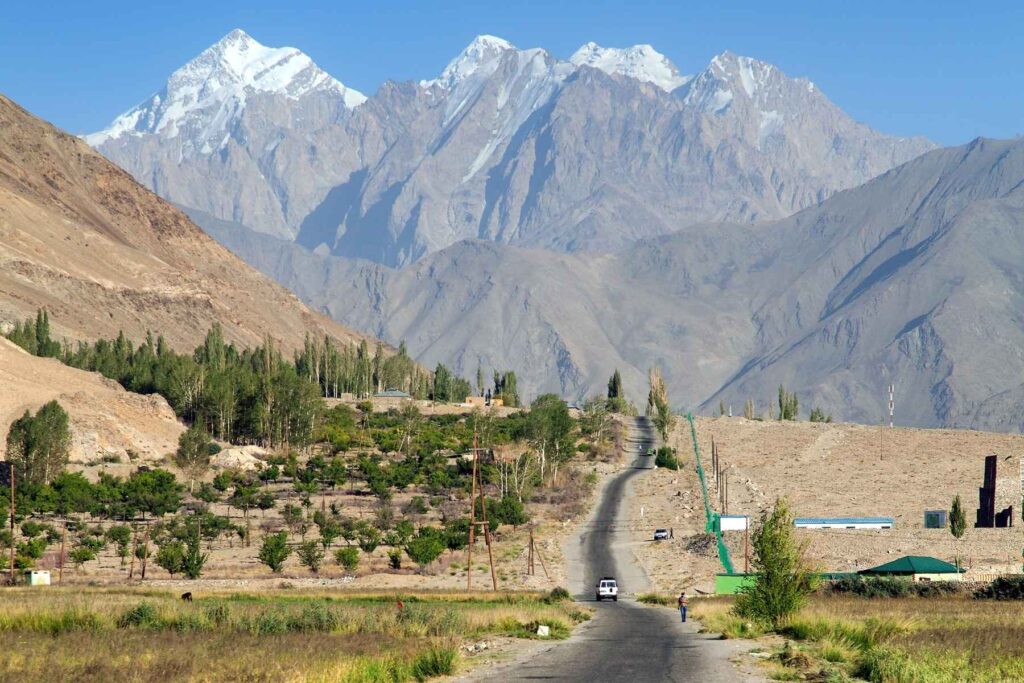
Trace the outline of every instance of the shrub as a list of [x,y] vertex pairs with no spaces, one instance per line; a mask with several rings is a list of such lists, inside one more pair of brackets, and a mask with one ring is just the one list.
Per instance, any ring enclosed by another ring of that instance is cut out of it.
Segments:
[[675,450],[670,447],[659,447],[656,452],[655,463],[656,467],[660,467],[673,470],[679,470],[679,464],[675,454]]
[[671,597],[654,593],[638,594],[637,597],[637,601],[646,604],[665,606],[674,606],[675,600]]
[[48,544],[45,537],[39,537],[17,544],[17,554],[33,560],[39,559],[45,551]]
[[827,414],[820,408],[816,407],[812,409],[809,420],[812,422],[831,423],[833,419],[831,414]]
[[380,545],[380,534],[376,529],[367,526],[359,530],[358,543],[359,547],[366,553],[371,553]]
[[184,544],[180,541],[170,541],[160,547],[155,558],[156,564],[164,569],[172,575],[183,571],[186,551]]
[[401,551],[396,548],[389,551],[388,554],[389,562],[389,566],[393,569],[397,570],[401,568],[401,557],[402,559]]
[[319,601],[308,604],[298,615],[292,616],[289,620],[288,629],[297,632],[329,632],[337,628],[339,621],[337,615],[329,609],[326,603]]
[[867,598],[936,597],[958,593],[962,591],[963,587],[960,583],[951,581],[929,582],[913,582],[907,578],[893,577],[846,577],[831,583],[828,589],[834,593],[844,593]]
[[430,565],[446,548],[441,531],[423,527],[417,537],[411,540],[406,547],[406,552],[412,560],[422,567]]
[[71,550],[68,557],[75,566],[80,569],[87,562],[96,558],[96,554],[90,549],[83,546],[78,546]]
[[118,619],[117,624],[119,628],[138,627],[153,627],[159,625],[159,619],[156,607],[152,604],[147,602],[142,602],[137,605],[126,612]]
[[987,586],[982,587],[975,591],[973,595],[977,599],[1016,600],[1024,600],[1024,576],[1005,576],[998,577]]
[[338,549],[335,553],[336,562],[348,572],[353,572],[357,569],[359,561],[359,552],[357,548],[353,547],[346,547]]
[[228,605],[223,603],[216,603],[207,606],[205,610],[206,617],[209,621],[217,626],[223,626],[230,622],[230,609]]
[[272,534],[265,537],[262,545],[258,554],[258,558],[260,562],[266,565],[275,573],[280,573],[283,567],[284,562],[291,553],[291,549],[287,546],[287,533],[283,531],[276,534]]
[[458,653],[454,648],[438,647],[434,647],[417,657],[412,663],[410,673],[418,681],[424,681],[431,678],[454,674],[458,660]]
[[564,587],[555,587],[543,600],[549,604],[553,604],[571,600],[571,595]]
[[23,535],[31,539],[37,537],[45,531],[48,525],[44,525],[30,520],[27,520],[21,524],[21,530]]
[[324,549],[319,541],[315,540],[302,542],[299,546],[297,552],[298,557],[301,564],[309,569],[313,573],[317,573],[321,567],[325,554]]

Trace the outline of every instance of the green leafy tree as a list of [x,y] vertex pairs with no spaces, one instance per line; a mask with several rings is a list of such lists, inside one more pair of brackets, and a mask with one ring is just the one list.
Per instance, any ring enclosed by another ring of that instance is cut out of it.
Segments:
[[957,494],[953,500],[949,515],[949,525],[950,533],[958,540],[962,538],[966,530],[966,515],[959,494]]
[[816,407],[812,409],[809,418],[810,422],[815,423],[832,423],[832,417],[830,414],[826,414],[821,408]]
[[659,447],[656,453],[655,462],[656,467],[662,467],[667,469],[676,470],[680,469],[678,461],[675,454],[675,450],[670,447]]
[[365,553],[371,553],[379,546],[381,539],[380,532],[375,528],[365,524],[358,529],[358,545]]
[[582,416],[580,420],[580,427],[583,434],[593,437],[596,443],[604,443],[607,434],[613,423],[608,401],[598,396],[586,400],[582,407]]
[[51,401],[43,405],[34,416],[27,410],[23,416],[12,423],[7,436],[7,458],[15,465],[18,483],[40,485],[48,484],[61,474],[68,461],[71,439],[67,414],[57,401]]
[[752,536],[752,544],[755,554],[752,564],[757,577],[754,583],[745,589],[737,596],[734,609],[738,615],[767,625],[776,630],[782,626],[788,618],[801,608],[810,594],[817,588],[817,575],[806,559],[807,542],[797,539],[792,512],[786,499],[777,499],[773,508],[762,513],[760,521]]
[[342,531],[340,522],[336,518],[328,517],[317,522],[319,530],[320,542],[325,550],[332,545],[335,540],[341,535]]
[[68,558],[78,569],[82,568],[86,562],[96,559],[96,553],[89,548],[82,546],[75,546],[69,553]]
[[310,540],[302,543],[298,546],[297,555],[300,563],[309,569],[313,573],[318,573],[325,556],[325,552],[324,548],[318,540]]
[[209,556],[201,552],[200,541],[200,534],[196,530],[189,534],[186,540],[181,563],[181,572],[189,579],[194,580],[200,578]]
[[439,557],[446,547],[443,532],[439,529],[428,527],[422,527],[416,537],[410,540],[406,547],[406,552],[411,559],[422,567],[426,567]]
[[510,495],[506,495],[496,504],[495,509],[497,519],[502,523],[515,527],[529,522],[530,517],[523,503],[516,496]]
[[258,554],[259,561],[269,567],[273,573],[280,573],[286,560],[292,551],[287,542],[287,533],[282,531],[278,533],[267,535],[264,539]]
[[574,451],[574,441],[572,437],[574,426],[574,422],[569,414],[567,404],[555,394],[544,394],[535,399],[526,420],[525,430],[527,438],[538,452],[540,463],[540,476],[543,481],[549,468],[556,473],[559,463],[566,461]]
[[122,488],[122,496],[128,509],[150,514],[157,517],[177,511],[181,505],[181,494],[183,487],[179,485],[173,474],[163,469],[155,469],[146,471],[137,471],[131,475]]
[[164,569],[172,575],[183,572],[186,551],[185,544],[178,540],[174,540],[166,542],[160,546],[155,558],[156,564]]
[[649,372],[649,393],[646,413],[652,420],[663,440],[667,441],[669,434],[675,423],[675,416],[672,414],[665,383],[659,368],[652,368]]
[[953,500],[949,514],[949,529],[951,534],[958,542],[958,549],[956,557],[956,565],[959,570],[960,564],[959,542],[965,534],[967,524],[966,515],[959,494],[957,494]]
[[189,477],[189,493],[193,492],[195,480],[203,475],[210,467],[209,447],[211,443],[210,437],[201,424],[195,423],[179,437],[178,447],[174,457],[175,464]]
[[335,551],[335,559],[339,566],[343,567],[348,572],[353,572],[357,569],[359,562],[359,550],[354,547],[343,547]]
[[131,526],[123,525],[113,525],[106,530],[105,534],[108,540],[116,545],[118,555],[120,559],[121,566],[124,566],[126,558],[129,556],[129,550],[132,534]]
[[779,410],[778,417],[779,420],[788,420],[790,421],[798,419],[799,403],[796,393],[787,392],[781,384],[778,391],[778,406]]
[[615,370],[608,383],[607,398],[610,399],[625,399],[621,375],[618,369]]

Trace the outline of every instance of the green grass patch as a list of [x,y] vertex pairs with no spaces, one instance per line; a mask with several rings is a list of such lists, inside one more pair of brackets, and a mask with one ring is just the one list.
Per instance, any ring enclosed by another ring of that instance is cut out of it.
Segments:
[[642,594],[638,594],[636,598],[638,602],[651,605],[670,607],[674,607],[677,605],[676,598],[669,596],[653,593],[644,593]]

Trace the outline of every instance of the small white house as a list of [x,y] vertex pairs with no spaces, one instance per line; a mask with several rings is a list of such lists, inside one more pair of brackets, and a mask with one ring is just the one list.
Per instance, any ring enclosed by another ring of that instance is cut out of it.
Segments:
[[874,517],[857,518],[849,517],[840,517],[838,518],[796,518],[794,522],[796,528],[817,529],[892,529],[894,518]]
[[24,576],[25,584],[29,586],[47,586],[51,585],[51,581],[50,572],[45,570],[26,570]]
[[720,529],[722,532],[731,531],[745,531],[748,527],[748,516],[744,515],[720,515]]

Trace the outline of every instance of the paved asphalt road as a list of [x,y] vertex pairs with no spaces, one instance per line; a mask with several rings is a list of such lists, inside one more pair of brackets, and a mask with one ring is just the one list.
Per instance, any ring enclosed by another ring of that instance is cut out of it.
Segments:
[[[628,514],[621,503],[628,490],[628,481],[653,467],[652,458],[640,455],[632,467],[619,474],[607,484],[599,505],[580,537],[582,580],[576,579],[577,600],[594,601],[594,586],[601,576],[617,576],[622,594],[617,602],[594,603],[596,614],[568,642],[557,644],[522,661],[502,665],[491,671],[480,671],[475,680],[526,681],[541,680],[646,683],[660,681],[699,681],[709,683],[744,681],[728,660],[737,650],[737,645],[697,633],[692,623],[682,624],[677,611],[646,606],[635,602],[633,595],[646,589],[646,579],[633,561],[624,537],[618,540],[616,520]],[[638,418],[627,443],[639,444],[644,452],[655,443],[654,429],[646,418]],[[627,534],[626,525],[621,525],[623,537]]]

